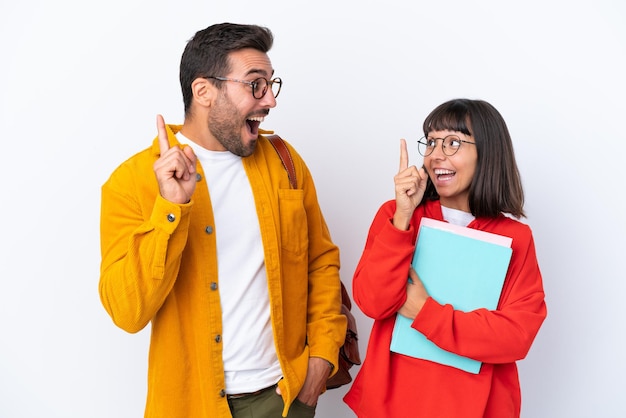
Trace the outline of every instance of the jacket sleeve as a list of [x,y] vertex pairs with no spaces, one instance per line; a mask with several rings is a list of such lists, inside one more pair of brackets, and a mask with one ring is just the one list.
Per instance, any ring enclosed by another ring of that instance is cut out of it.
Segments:
[[457,311],[450,305],[442,305],[430,297],[415,319],[412,326],[441,348],[486,363],[509,363],[525,358],[547,314],[541,275],[536,257],[534,242],[529,227],[520,223],[513,238],[513,254],[497,310],[480,309],[469,312]]
[[335,372],[338,368],[337,362],[339,349],[345,340],[347,325],[347,319],[341,312],[340,256],[338,247],[334,244],[320,207],[313,179],[304,162],[293,149],[300,163],[300,172],[297,177],[302,179],[303,198],[306,212],[309,242],[308,247],[308,277],[307,338],[311,357],[321,357],[333,363]]
[[394,316],[406,300],[406,290],[409,274],[409,270],[415,247],[416,232],[413,220],[408,231],[401,231],[393,226],[392,219],[395,208],[395,201],[389,201],[382,205],[375,216],[369,230],[364,250],[353,277],[353,292],[355,301],[364,314],[374,319],[382,319]]
[[132,169],[127,162],[119,167],[102,187],[101,193],[101,247],[102,257],[99,287],[101,302],[117,326],[131,333],[137,332],[145,327],[155,315],[163,303],[175,282],[180,264],[182,251],[186,243],[191,203],[186,205],[175,205],[162,198],[148,180],[142,177],[143,172]]

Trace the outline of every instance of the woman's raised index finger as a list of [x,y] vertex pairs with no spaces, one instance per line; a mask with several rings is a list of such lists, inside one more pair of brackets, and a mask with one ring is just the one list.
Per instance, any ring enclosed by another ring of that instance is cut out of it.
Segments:
[[161,155],[162,155],[169,150],[169,143],[166,129],[164,120],[161,114],[157,114],[156,120]]
[[408,154],[406,141],[405,139],[401,139],[400,150],[400,163],[399,172],[401,172],[408,168]]

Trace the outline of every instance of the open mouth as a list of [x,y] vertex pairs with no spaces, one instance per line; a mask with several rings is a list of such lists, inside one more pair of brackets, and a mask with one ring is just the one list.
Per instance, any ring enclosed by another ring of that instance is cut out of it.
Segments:
[[455,171],[444,169],[436,169],[435,168],[434,173],[437,178],[437,180],[442,181],[451,180],[449,179],[453,178],[456,173]]
[[263,122],[264,118],[263,116],[259,116],[255,117],[250,117],[246,119],[246,122],[249,128],[251,135],[256,136],[254,137],[258,136],[258,131],[260,123]]

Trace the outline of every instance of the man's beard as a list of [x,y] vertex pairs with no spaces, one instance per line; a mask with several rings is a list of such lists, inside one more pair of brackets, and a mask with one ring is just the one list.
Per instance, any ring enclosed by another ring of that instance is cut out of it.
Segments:
[[245,146],[240,135],[241,128],[239,122],[242,118],[238,110],[224,94],[221,94],[213,110],[210,114],[208,120],[208,127],[213,137],[217,139],[224,148],[234,154],[243,157],[247,157],[255,151],[257,140],[252,141],[248,146]]

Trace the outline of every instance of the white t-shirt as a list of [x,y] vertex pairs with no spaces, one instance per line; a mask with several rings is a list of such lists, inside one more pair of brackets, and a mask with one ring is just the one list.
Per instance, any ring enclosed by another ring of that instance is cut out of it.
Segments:
[[220,152],[207,150],[178,133],[177,137],[180,143],[191,145],[203,169],[209,190],[214,216],[218,263],[218,281],[221,304],[223,328],[222,342],[226,385],[226,392],[230,394],[251,392],[270,386],[280,380],[282,374],[275,349],[270,318],[269,298],[263,248],[258,219],[252,190],[240,157],[227,151]]
[[455,225],[462,226],[466,226],[476,218],[470,213],[459,210],[441,206],[443,218],[450,223]]

